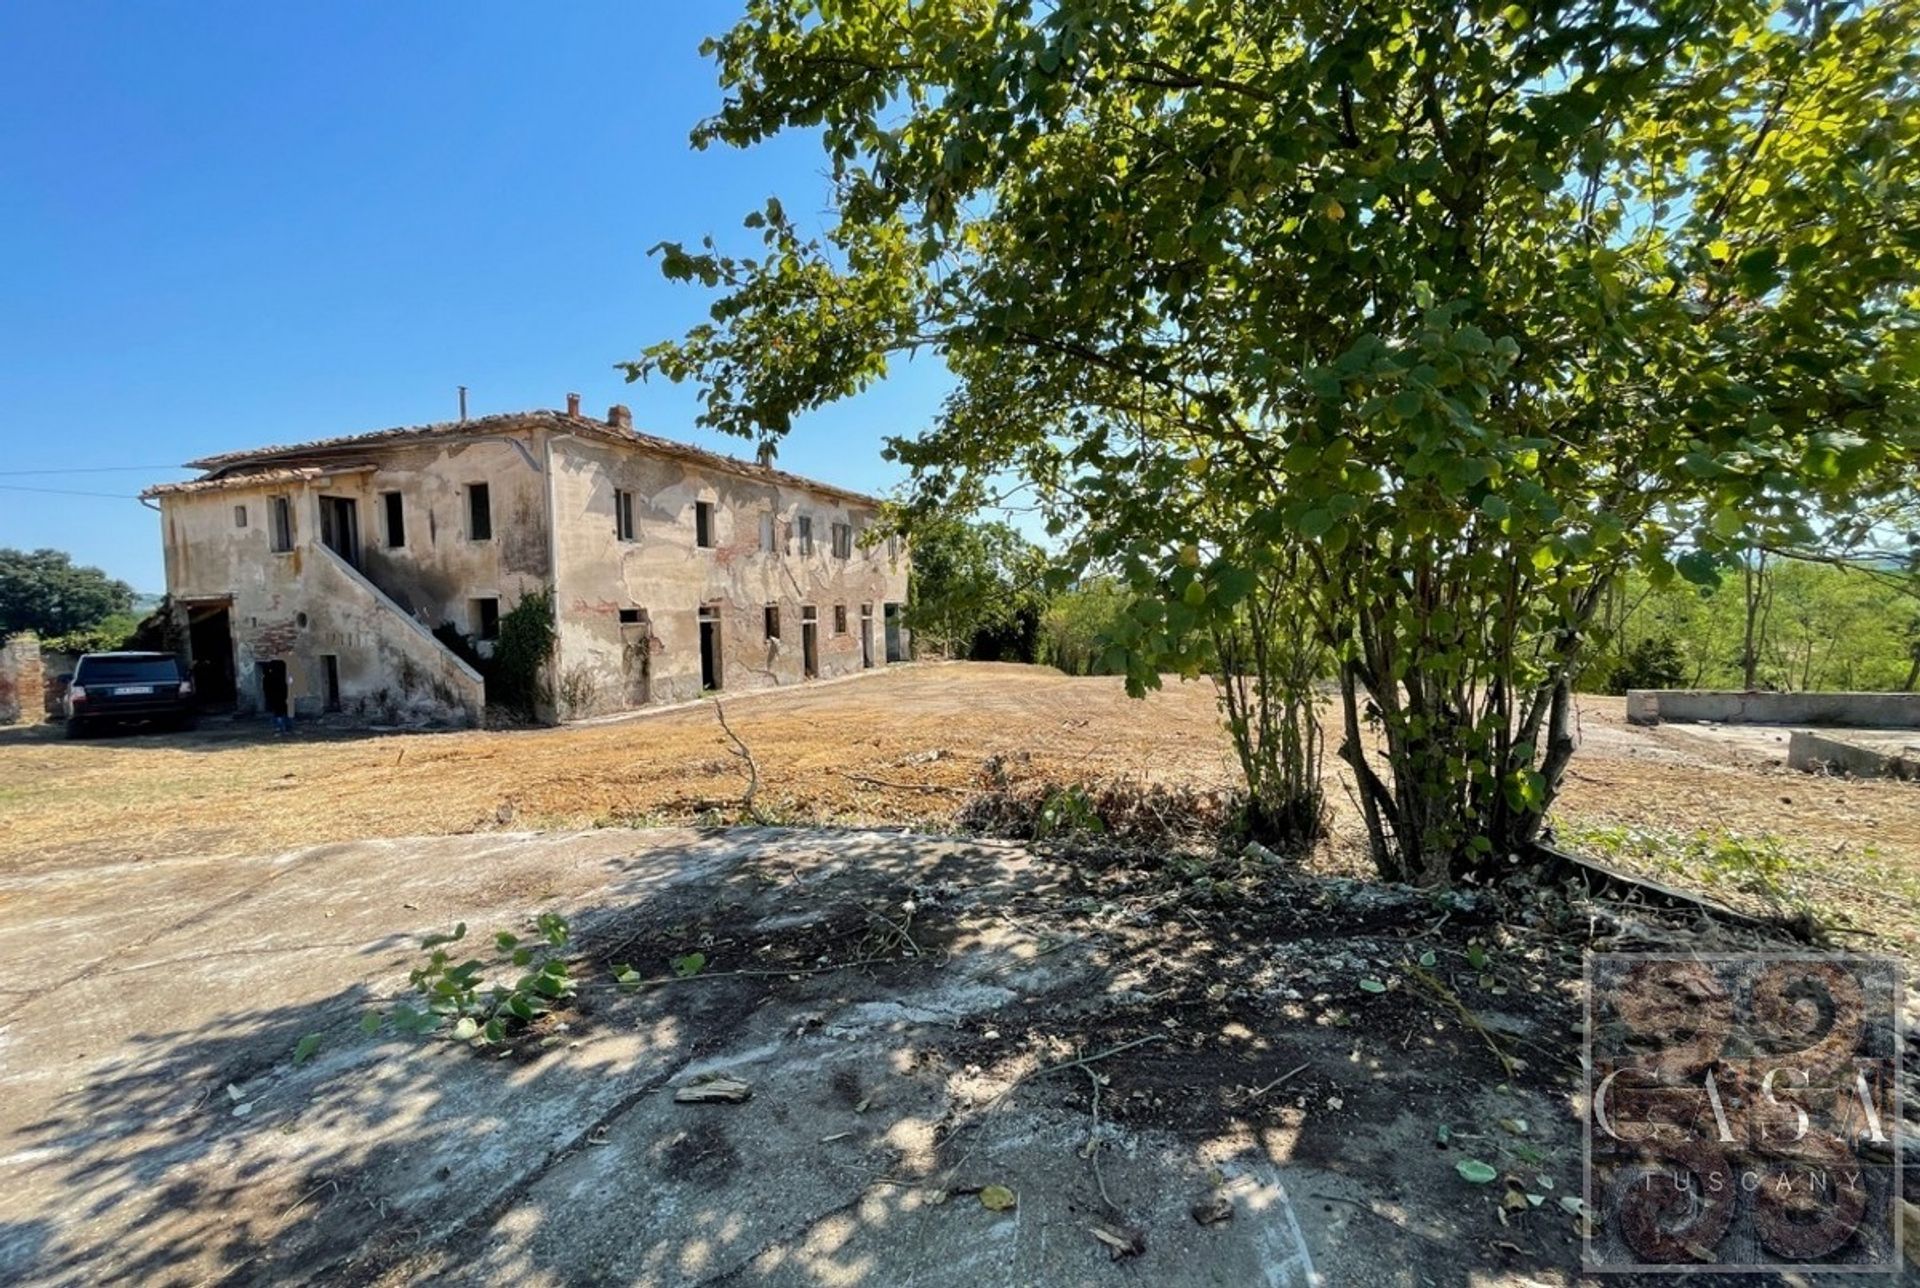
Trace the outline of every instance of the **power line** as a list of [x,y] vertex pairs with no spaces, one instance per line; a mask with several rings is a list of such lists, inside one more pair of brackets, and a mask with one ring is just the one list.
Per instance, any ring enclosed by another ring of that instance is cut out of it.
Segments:
[[115,494],[92,491],[0,484],[0,490],[46,494],[91,497],[114,499],[141,499],[135,494]]
[[185,467],[170,465],[136,465],[105,467],[41,468],[11,470],[0,470],[0,476],[10,476],[82,474],[112,472],[134,472],[179,471]]

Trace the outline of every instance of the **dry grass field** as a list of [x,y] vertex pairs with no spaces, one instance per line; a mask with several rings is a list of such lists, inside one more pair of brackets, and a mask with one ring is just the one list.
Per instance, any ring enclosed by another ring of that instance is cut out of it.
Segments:
[[[736,809],[746,776],[708,704],[640,717],[562,729],[378,734],[312,730],[277,739],[258,726],[209,721],[199,733],[66,741],[54,726],[0,732],[0,871],[194,854],[249,853],[366,837],[685,822]],[[1066,677],[1046,669],[985,664],[909,666],[852,681],[728,700],[728,721],[752,750],[762,777],[758,804],[775,817],[801,823],[946,825],[983,782],[983,764],[997,755],[1016,772],[1065,782],[1126,777],[1196,787],[1229,787],[1234,773],[1209,684],[1175,682],[1143,701],[1128,700],[1116,679]],[[1785,769],[1762,738],[1721,739],[1686,727],[1628,728],[1619,699],[1586,697],[1581,704],[1583,743],[1556,814],[1563,832],[1600,857],[1704,885],[1737,900],[1763,894],[1806,900],[1913,950],[1920,944],[1920,786],[1813,778]],[[1362,836],[1346,789],[1334,784],[1335,832],[1315,866],[1363,868]]]

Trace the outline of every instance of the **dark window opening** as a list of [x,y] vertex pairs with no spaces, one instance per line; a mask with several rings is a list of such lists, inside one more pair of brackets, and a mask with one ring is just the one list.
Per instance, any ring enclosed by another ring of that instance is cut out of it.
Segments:
[[484,483],[473,483],[468,486],[468,539],[476,541],[491,540],[491,519],[489,486]]
[[836,635],[846,635],[848,628],[848,620],[846,604],[835,604],[834,609],[834,631]]
[[770,640],[776,640],[781,638],[780,610],[777,604],[769,603],[764,607],[764,621],[766,637]]
[[831,530],[831,541],[832,553],[835,558],[846,559],[852,558],[853,530],[851,524],[834,523]]
[[273,552],[280,553],[291,551],[293,547],[293,518],[290,498],[276,495],[269,500],[270,518],[270,545]]
[[619,622],[623,625],[638,625],[644,621],[644,611],[638,608],[621,608],[619,612]]
[[336,712],[342,709],[338,660],[337,655],[322,655],[324,687],[324,709],[329,712]]
[[472,601],[473,619],[476,637],[481,640],[493,640],[498,639],[500,614],[498,597],[477,598]]
[[812,518],[808,516],[802,516],[797,519],[801,555],[810,556],[813,552]]
[[248,517],[246,505],[234,505],[234,512],[235,527],[243,529],[248,526]]
[[698,500],[695,507],[696,537],[697,545],[702,548],[711,548],[714,544],[714,507],[712,502]]
[[633,493],[617,488],[614,493],[615,520],[616,538],[622,541],[634,541],[635,535]]
[[399,548],[405,545],[404,507],[402,494],[396,491],[383,493],[385,524],[385,543],[388,548]]

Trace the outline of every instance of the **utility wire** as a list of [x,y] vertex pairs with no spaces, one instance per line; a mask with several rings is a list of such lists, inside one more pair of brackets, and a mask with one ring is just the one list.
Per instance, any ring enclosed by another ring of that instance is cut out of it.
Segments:
[[181,471],[185,468],[175,464],[163,465],[134,465],[111,467],[38,468],[9,470],[0,470],[0,476],[13,477],[35,475],[54,475],[117,472]]
[[135,494],[116,494],[92,491],[0,484],[0,490],[46,494],[91,497],[114,499],[141,499]]

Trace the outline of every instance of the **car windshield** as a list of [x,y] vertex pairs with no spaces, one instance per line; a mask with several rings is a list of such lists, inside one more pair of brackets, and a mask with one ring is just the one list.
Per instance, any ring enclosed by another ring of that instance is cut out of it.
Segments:
[[172,658],[138,659],[103,658],[81,659],[75,678],[75,683],[96,685],[174,683],[180,679],[177,665]]

